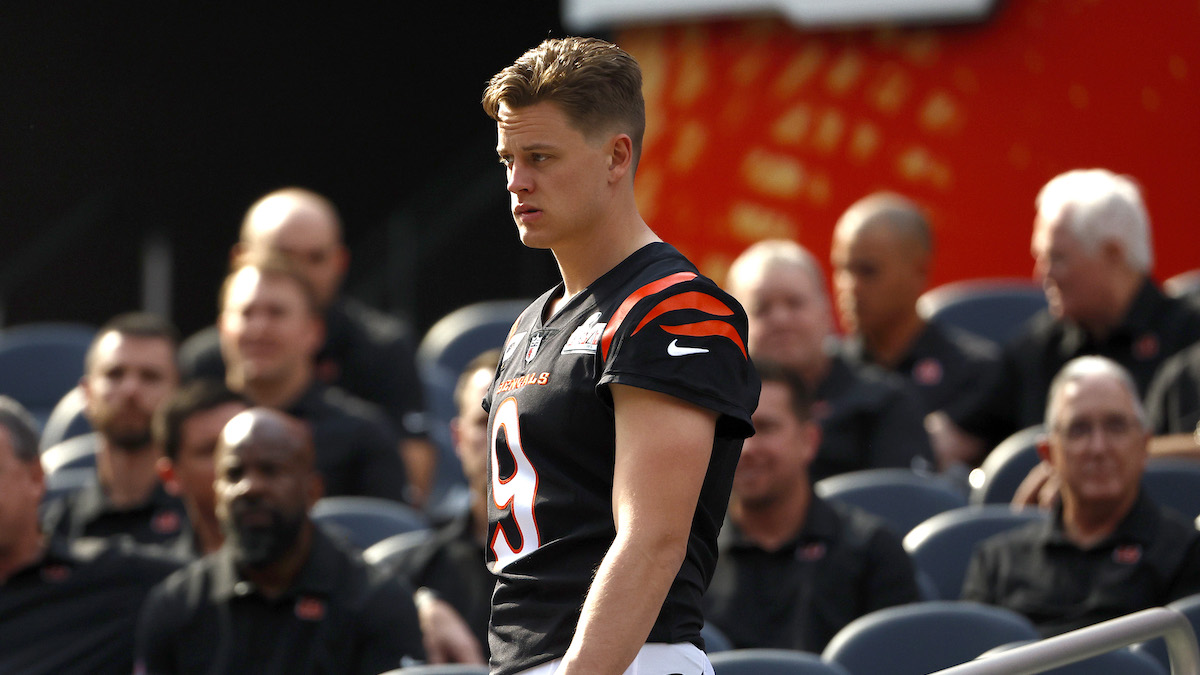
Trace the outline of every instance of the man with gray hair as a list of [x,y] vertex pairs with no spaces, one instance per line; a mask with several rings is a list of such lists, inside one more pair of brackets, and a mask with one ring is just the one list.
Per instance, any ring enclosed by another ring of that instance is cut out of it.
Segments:
[[1166,297],[1151,280],[1152,260],[1149,222],[1138,186],[1129,178],[1101,169],[1071,171],[1055,177],[1039,192],[1031,246],[1037,277],[1043,282],[1049,310],[1032,318],[1023,331],[1004,348],[999,376],[970,410],[952,414],[938,441],[963,441],[956,432],[961,429],[989,448],[1017,430],[1040,423],[1050,381],[1067,360],[1084,355],[1102,355],[1117,362],[1129,371],[1142,396],[1163,360],[1200,339],[1200,310],[1184,301]]
[[1104,357],[1086,356],[1069,361],[1052,381],[1045,416],[1046,435],[1038,451],[1060,483],[1061,502],[1049,520],[1024,526],[986,540],[975,551],[963,587],[962,598],[1006,607],[1029,617],[1045,635],[1060,633],[1200,592],[1200,535],[1188,519],[1153,502],[1141,488],[1151,431],[1133,379],[1118,363]]
[[140,605],[152,586],[179,567],[173,560],[155,558],[97,539],[66,540],[44,536],[39,526],[38,507],[46,488],[38,453],[38,439],[33,420],[20,405],[8,397],[0,396],[0,673],[43,674],[125,674],[131,672],[135,624]]

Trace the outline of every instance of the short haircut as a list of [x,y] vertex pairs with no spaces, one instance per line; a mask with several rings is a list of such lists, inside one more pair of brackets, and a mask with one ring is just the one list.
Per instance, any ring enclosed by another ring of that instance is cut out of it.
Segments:
[[115,316],[100,327],[96,333],[85,355],[85,372],[90,372],[95,358],[95,353],[101,340],[110,333],[116,333],[124,336],[148,339],[160,339],[168,343],[172,354],[176,353],[180,338],[177,328],[167,319],[157,314],[146,312],[129,312]]
[[837,223],[837,230],[860,221],[865,228],[884,222],[904,238],[917,244],[920,250],[927,254],[933,252],[933,240],[931,228],[925,212],[917,203],[902,195],[890,192],[876,192],[857,201],[847,209]]
[[[480,370],[487,370],[494,373],[499,363],[501,350],[497,349],[490,349],[474,357],[462,370],[457,380],[454,392],[454,400],[456,407],[456,413],[461,411],[465,402],[462,399],[473,375]],[[477,400],[476,404],[481,403]]]
[[160,445],[165,455],[172,460],[176,459],[181,446],[183,425],[191,417],[199,413],[211,410],[228,403],[242,403],[249,407],[248,399],[230,390],[221,380],[204,378],[195,380],[183,386],[155,411],[152,423],[152,431],[155,442]]
[[241,243],[247,243],[251,240],[253,217],[256,211],[269,201],[285,198],[294,200],[312,207],[324,213],[334,227],[340,240],[342,233],[342,222],[340,214],[333,202],[319,193],[300,187],[293,186],[279,189],[271,192],[263,196],[251,205],[244,216],[239,234]]
[[280,278],[291,282],[301,291],[307,310],[315,317],[323,316],[317,294],[310,280],[284,255],[274,252],[258,252],[250,251],[236,258],[231,265],[231,270],[222,283],[219,295],[219,311],[224,311],[227,297],[234,280],[240,272],[248,268],[254,268],[264,278]]
[[1078,238],[1089,253],[1094,253],[1103,242],[1112,240],[1121,244],[1127,263],[1137,271],[1147,274],[1153,269],[1153,257],[1149,220],[1138,185],[1132,178],[1101,169],[1070,171],[1056,176],[1041,189],[1036,200],[1037,211],[1043,220],[1049,223],[1062,222]]
[[754,366],[763,384],[770,382],[781,384],[787,388],[789,392],[791,410],[796,419],[802,422],[812,421],[813,392],[798,373],[773,360],[761,359],[754,359]]
[[791,265],[799,268],[811,278],[821,301],[828,305],[829,301],[824,275],[815,257],[806,249],[794,241],[779,239],[769,239],[760,241],[750,246],[737,257],[728,270],[726,286],[731,286],[740,278],[754,270],[767,268],[778,264]]
[[569,37],[560,39],[547,39],[492,77],[485,90],[482,101],[483,108],[490,117],[498,121],[501,104],[506,103],[513,108],[522,108],[545,102],[557,104],[575,128],[588,137],[614,130],[628,134],[632,141],[635,167],[640,156],[645,127],[645,106],[642,91],[642,72],[636,60],[614,44],[595,38]]
[[1058,400],[1067,386],[1082,379],[1095,376],[1105,376],[1117,381],[1128,393],[1133,405],[1136,418],[1144,430],[1151,430],[1150,422],[1140,397],[1136,383],[1128,371],[1118,363],[1108,358],[1100,356],[1082,356],[1071,360],[1055,375],[1049,388],[1044,420],[1044,429],[1048,432],[1054,429],[1054,411]]
[[26,464],[39,461],[39,435],[37,429],[37,424],[33,417],[19,402],[5,395],[0,395],[0,426],[7,430],[14,455],[18,461]]

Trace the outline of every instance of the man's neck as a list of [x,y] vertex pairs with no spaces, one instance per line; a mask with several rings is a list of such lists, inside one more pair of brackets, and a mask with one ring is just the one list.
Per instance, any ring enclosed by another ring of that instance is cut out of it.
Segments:
[[13,574],[31,565],[42,556],[46,545],[45,540],[34,524],[27,536],[19,537],[16,544],[9,548],[0,550],[0,586],[4,585]]
[[192,534],[201,554],[206,555],[216,551],[222,546],[224,538],[218,521],[212,511],[205,512],[189,501],[186,506]]
[[1112,283],[1112,290],[1109,300],[1096,316],[1082,319],[1078,322],[1095,341],[1105,341],[1113,331],[1120,326],[1129,312],[1136,296],[1140,290],[1145,280],[1141,274],[1130,274],[1121,277]]
[[1064,495],[1062,516],[1064,532],[1067,538],[1081,549],[1089,549],[1113,533],[1129,513],[1136,500],[1136,493],[1118,501],[1084,504],[1077,500]]
[[917,338],[926,327],[926,322],[914,311],[897,318],[882,329],[868,333],[863,333],[862,338],[864,346],[876,364],[893,371],[908,353]]
[[797,489],[786,495],[769,503],[753,503],[740,499],[735,495],[730,505],[730,518],[741,530],[744,536],[763,549],[769,551],[776,550],[797,536],[803,528],[811,501],[811,490],[807,488]]
[[635,206],[617,211],[622,215],[612,217],[604,224],[591,227],[583,237],[552,247],[565,287],[564,296],[556,304],[556,309],[635,252],[647,244],[660,240],[638,214]]
[[239,571],[267,597],[276,598],[282,595],[293,583],[308,560],[312,549],[313,534],[311,522],[305,522],[293,547],[278,560],[262,567],[239,567]]
[[136,449],[118,448],[112,445],[109,440],[102,436],[97,455],[97,472],[101,486],[109,502],[116,508],[130,508],[146,503],[151,497],[158,482],[156,463],[160,455],[158,447],[151,444]]
[[279,410],[286,410],[298,400],[313,383],[314,377],[312,367],[303,367],[283,378],[270,380],[262,379],[237,381],[233,379],[226,381],[230,388],[244,395],[257,406],[267,407]]

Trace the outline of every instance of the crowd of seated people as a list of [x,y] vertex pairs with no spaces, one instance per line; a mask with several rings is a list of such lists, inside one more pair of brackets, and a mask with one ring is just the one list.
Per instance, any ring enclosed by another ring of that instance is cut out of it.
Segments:
[[[34,428],[14,401],[0,403],[0,672],[253,672],[324,665],[337,672],[376,672],[419,661],[484,663],[491,582],[485,563],[488,465],[487,413],[480,406],[499,356],[492,351],[465,365],[457,386],[451,437],[471,495],[465,511],[386,563],[371,566],[335,532],[317,526],[308,511],[324,495],[363,496],[428,507],[436,452],[428,439],[411,334],[403,324],[339,294],[348,259],[334,205],[315,193],[290,187],[265,196],[249,208],[211,327],[182,342],[168,320],[145,313],[122,314],[98,329],[80,381],[93,434],[68,440],[94,456],[95,479],[47,501]],[[928,320],[916,310],[934,257],[934,231],[918,203],[896,193],[873,193],[854,203],[835,224],[828,281],[812,253],[793,241],[762,240],[739,253],[724,284],[748,312],[748,349],[764,380],[752,438],[745,443],[719,545],[720,559],[704,601],[708,622],[736,648],[769,647],[818,652],[850,621],[881,608],[921,601],[920,573],[895,534],[870,513],[816,496],[812,483],[832,475],[872,469],[908,469],[957,484],[1001,439],[1032,424],[1046,425],[1039,463],[1014,501],[1048,508],[1049,518],[986,541],[972,558],[961,598],[1007,607],[1027,616],[1048,635],[1200,592],[1200,543],[1190,519],[1157,506],[1139,487],[1148,458],[1168,454],[1199,458],[1200,307],[1165,295],[1153,281],[1149,220],[1134,182],[1104,170],[1070,171],[1049,182],[1037,199],[1031,246],[1048,305],[1004,345]],[[67,613],[85,616],[109,602],[111,622],[61,622],[55,641],[34,640],[13,628]]]

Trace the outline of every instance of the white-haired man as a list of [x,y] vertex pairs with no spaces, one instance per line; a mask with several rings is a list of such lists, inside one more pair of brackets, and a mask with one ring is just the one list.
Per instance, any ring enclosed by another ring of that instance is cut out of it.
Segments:
[[960,442],[959,430],[968,432],[977,448],[989,448],[1013,432],[1040,422],[1051,380],[1066,362],[1081,355],[1102,355],[1116,361],[1130,372],[1140,394],[1144,394],[1160,364],[1168,357],[1200,339],[1200,310],[1188,303],[1165,296],[1150,278],[1152,258],[1149,220],[1138,187],[1132,179],[1101,169],[1069,171],[1052,179],[1039,193],[1031,247],[1037,276],[1043,282],[1049,309],[1031,319],[1021,334],[1005,346],[999,376],[973,409],[949,417],[952,423],[938,430],[938,442]]

